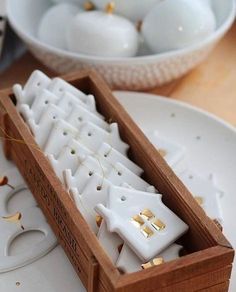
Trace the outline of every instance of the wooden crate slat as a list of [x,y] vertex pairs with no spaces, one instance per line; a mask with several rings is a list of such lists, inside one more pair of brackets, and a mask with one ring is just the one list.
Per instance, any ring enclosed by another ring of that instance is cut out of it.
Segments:
[[98,272],[99,274],[99,265],[96,259],[93,257],[90,262],[89,265],[88,283],[87,288],[88,286],[88,292],[96,292],[97,290],[98,283],[99,281],[98,276],[99,278]]
[[[230,265],[217,270],[215,270],[207,274],[206,273],[201,275],[197,277],[192,278],[182,282],[177,283],[174,285],[168,285],[165,287],[161,288],[158,286],[152,286],[150,285],[144,289],[144,288],[140,289],[139,287],[132,286],[135,291],[155,292],[155,291],[162,292],[174,292],[178,291],[185,292],[196,292],[206,288],[207,287],[213,287],[227,281],[231,272],[232,269],[232,265]],[[125,288],[123,288],[119,291],[126,292]],[[128,290],[126,291],[130,291],[132,290]]]
[[124,275],[119,281],[117,287],[122,287],[123,290],[126,286],[128,290],[135,285],[140,290],[144,289],[148,279],[149,285],[155,287],[163,287],[176,284],[177,282],[187,281],[192,278],[200,276],[204,273],[208,274],[223,267],[231,264],[233,260],[234,254],[233,250],[220,246],[216,246],[202,251],[185,256],[179,259],[177,265],[175,261],[160,266],[156,268],[152,268],[142,271],[128,275]]
[[227,292],[229,288],[229,281],[226,281],[226,282],[210,287],[209,287],[205,289],[200,290],[197,292]]

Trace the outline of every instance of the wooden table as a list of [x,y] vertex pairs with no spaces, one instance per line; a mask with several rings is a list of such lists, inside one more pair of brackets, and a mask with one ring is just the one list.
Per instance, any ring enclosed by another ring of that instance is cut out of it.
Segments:
[[[208,59],[202,64],[182,78],[162,87],[156,88],[150,92],[167,96],[174,99],[183,101],[213,113],[236,126],[236,22],[233,27],[212,53]],[[22,83],[26,80],[32,70],[39,69],[53,75],[53,73],[35,59],[30,53],[26,53],[21,59],[16,62],[6,71],[0,75],[0,88],[8,87],[17,82]]]

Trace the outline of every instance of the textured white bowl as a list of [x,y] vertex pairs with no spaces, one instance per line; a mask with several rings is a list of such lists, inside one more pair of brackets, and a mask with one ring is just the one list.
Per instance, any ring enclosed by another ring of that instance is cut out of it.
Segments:
[[235,15],[235,0],[212,0],[212,5],[217,21],[217,29],[210,37],[198,44],[181,50],[173,51],[159,54],[129,58],[108,58],[91,56],[73,53],[55,48],[39,41],[36,35],[39,22],[43,14],[50,5],[50,0],[42,0],[38,1],[32,0],[8,0],[7,7],[7,12],[9,20],[13,28],[19,36],[27,45],[31,52],[48,67],[59,73],[65,73],[86,68],[92,68],[98,71],[109,83],[112,87],[133,90],[142,90],[161,85],[179,77],[186,73],[197,65],[206,58],[216,44],[223,36],[232,25]]

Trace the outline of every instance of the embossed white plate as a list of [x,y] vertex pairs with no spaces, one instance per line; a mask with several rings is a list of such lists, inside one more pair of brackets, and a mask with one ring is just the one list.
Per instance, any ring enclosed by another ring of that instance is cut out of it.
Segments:
[[[145,130],[158,130],[160,134],[176,143],[184,145],[187,150],[187,154],[188,163],[193,171],[201,174],[206,177],[212,172],[215,176],[219,188],[224,190],[225,194],[221,201],[224,223],[224,233],[236,248],[236,234],[234,231],[234,225],[236,198],[235,194],[236,184],[235,176],[236,170],[236,129],[214,116],[192,107],[186,104],[149,94],[130,92],[116,92],[116,96],[125,107],[141,128]],[[46,256],[34,263],[18,270],[0,275],[0,291],[9,292],[39,292],[44,291],[55,292],[62,292],[66,291],[75,292],[85,291],[64,253],[61,247],[57,247]],[[0,171],[2,172],[10,167],[3,157],[2,151],[0,148]],[[236,291],[236,270],[234,270],[231,282],[231,287],[230,292]],[[20,285],[16,286],[17,281]]]

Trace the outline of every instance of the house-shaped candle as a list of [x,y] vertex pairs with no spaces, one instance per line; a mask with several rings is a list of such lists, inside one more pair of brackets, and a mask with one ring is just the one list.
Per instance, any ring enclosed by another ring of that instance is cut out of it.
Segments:
[[109,232],[117,232],[120,236],[138,256],[143,262],[150,260],[160,253],[173,243],[188,230],[188,226],[168,208],[162,203],[161,196],[160,194],[156,194],[138,191],[133,189],[128,189],[120,187],[111,186],[110,188],[106,206],[99,204],[94,208],[106,221]]

